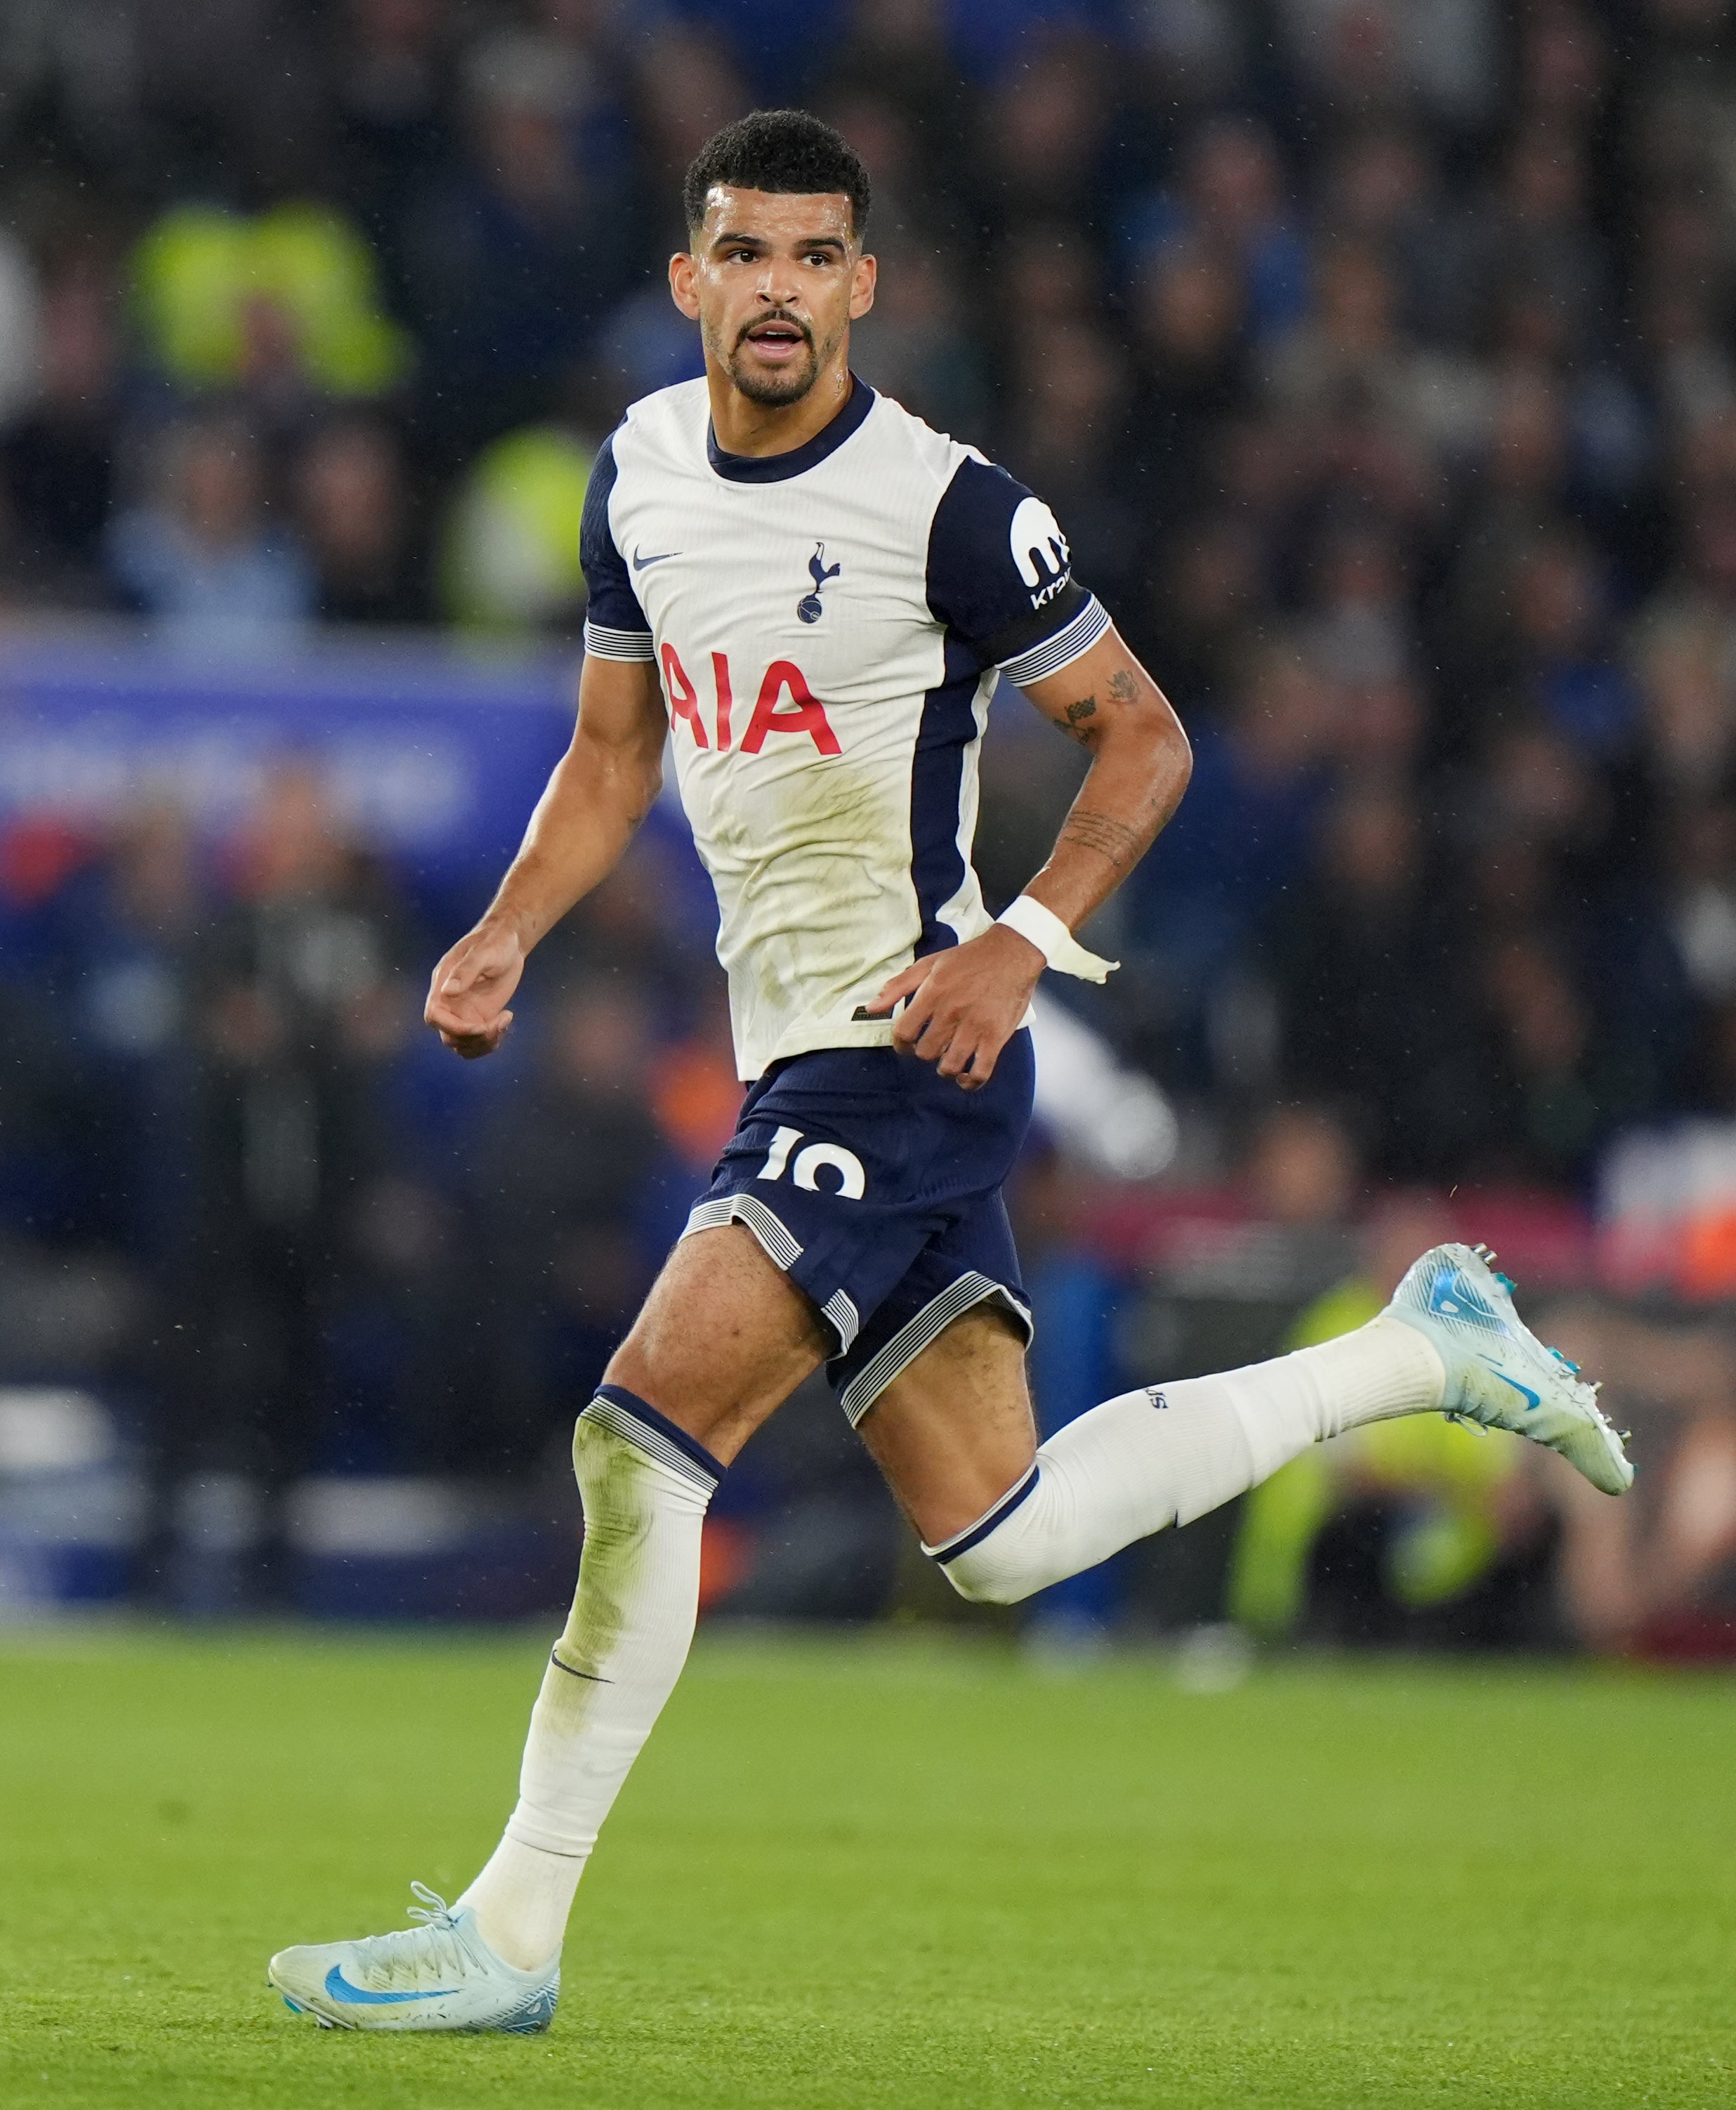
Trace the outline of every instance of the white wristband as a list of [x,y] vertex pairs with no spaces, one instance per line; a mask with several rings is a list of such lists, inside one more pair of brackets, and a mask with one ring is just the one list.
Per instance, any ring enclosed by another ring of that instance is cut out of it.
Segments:
[[1028,894],[1020,894],[1009,906],[997,920],[1024,937],[1040,951],[1050,968],[1100,985],[1120,963],[1101,958],[1078,944],[1063,920]]

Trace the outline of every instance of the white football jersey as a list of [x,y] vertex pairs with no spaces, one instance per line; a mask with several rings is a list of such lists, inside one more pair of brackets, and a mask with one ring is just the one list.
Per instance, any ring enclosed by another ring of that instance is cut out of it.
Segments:
[[1049,509],[1011,478],[857,380],[843,411],[802,448],[770,457],[734,457],[717,447],[703,378],[659,392],[635,404],[600,452],[585,499],[581,553],[590,596],[585,647],[597,656],[656,663],[668,710],[679,792],[720,906],[717,953],[728,974],[738,1068],[750,1080],[780,1059],[819,1048],[887,1045],[892,1022],[862,1015],[885,980],[916,958],[976,935],[990,924],[970,859],[977,813],[979,750],[997,672],[1027,683],[1065,667],[1104,634],[1109,618],[1072,578],[1066,541]]

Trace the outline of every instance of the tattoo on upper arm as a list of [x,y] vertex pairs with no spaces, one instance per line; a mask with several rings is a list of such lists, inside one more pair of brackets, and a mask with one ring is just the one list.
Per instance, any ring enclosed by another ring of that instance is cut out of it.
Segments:
[[1059,841],[1096,852],[1118,870],[1131,869],[1142,855],[1146,843],[1138,831],[1111,817],[1094,812],[1076,810],[1069,814],[1060,831]]
[[[1093,746],[1102,725],[1088,723],[1099,716],[1097,695],[1093,692],[1065,706],[1061,728],[1082,745]],[[1117,670],[1108,681],[1106,693],[1110,703],[1125,705],[1135,701],[1138,694],[1138,684],[1132,669],[1124,667]]]

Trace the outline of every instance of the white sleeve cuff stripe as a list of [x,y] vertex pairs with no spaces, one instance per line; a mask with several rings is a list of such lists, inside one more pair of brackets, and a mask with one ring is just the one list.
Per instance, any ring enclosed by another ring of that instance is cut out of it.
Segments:
[[1093,595],[1078,614],[1054,635],[1024,653],[1000,663],[1000,672],[1015,686],[1027,686],[1061,670],[1094,645],[1110,626],[1110,618]]
[[655,654],[652,633],[610,628],[594,623],[587,618],[584,628],[584,644],[586,653],[602,658],[619,661],[654,662]]

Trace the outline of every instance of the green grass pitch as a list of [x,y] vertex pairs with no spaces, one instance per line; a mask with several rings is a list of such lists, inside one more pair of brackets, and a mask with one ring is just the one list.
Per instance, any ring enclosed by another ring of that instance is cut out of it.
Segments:
[[368,2106],[853,2110],[853,2106],[1149,2105],[1690,2105],[1736,2103],[1736,1687],[1725,1679],[1472,1664],[1305,1664],[1264,1669],[1232,1693],[1187,1693],[1158,1658],[1047,1675],[991,1640],[703,1641],[620,1805],[580,1896],[555,2029],[543,2039],[373,2038],[315,2031],[267,1991],[262,1966],[274,1946],[400,1925],[412,1876],[454,1895],[490,1847],[506,1809],[545,1638],[373,1640],[283,1635],[174,1639],[93,1632],[0,1641],[0,2103],[25,2106]]

